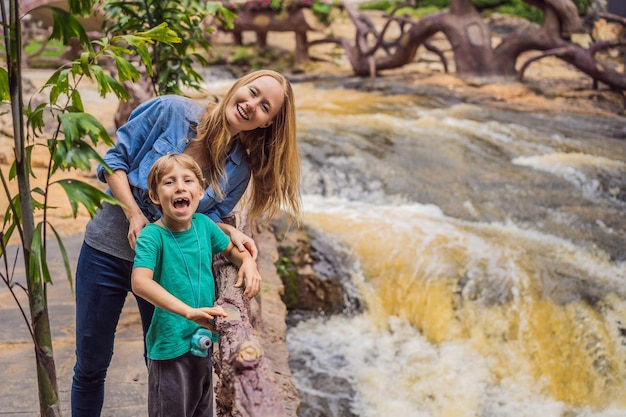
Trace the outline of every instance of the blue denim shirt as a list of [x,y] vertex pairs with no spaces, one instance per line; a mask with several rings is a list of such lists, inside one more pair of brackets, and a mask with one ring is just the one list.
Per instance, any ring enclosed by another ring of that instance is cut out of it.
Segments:
[[[146,217],[152,222],[161,217],[158,209],[154,206],[148,196],[147,177],[152,165],[160,156],[172,153],[181,153],[196,136],[196,129],[206,108],[190,99],[174,95],[165,95],[144,102],[133,111],[127,123],[117,130],[117,143],[105,153],[103,160],[113,170],[121,170],[126,172],[134,198]],[[206,188],[197,211],[206,215],[218,223],[230,213],[246,190],[251,175],[246,152],[240,142],[236,141],[227,158],[225,169],[226,179],[219,183],[224,198],[219,198],[210,187]],[[106,182],[104,166],[98,165],[97,176],[102,182]]]

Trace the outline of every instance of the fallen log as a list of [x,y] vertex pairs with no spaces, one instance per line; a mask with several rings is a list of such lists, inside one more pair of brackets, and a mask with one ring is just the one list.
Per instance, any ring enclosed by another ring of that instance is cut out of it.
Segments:
[[[243,289],[233,287],[237,280],[237,268],[220,255],[214,256],[213,267],[217,290],[216,304],[221,305],[227,310],[229,318],[218,317],[215,324],[219,335],[218,349],[214,353],[212,360],[218,378],[215,385],[217,417],[296,417],[299,404],[299,398],[287,363],[288,353],[284,344],[286,328],[284,321],[286,310],[278,294],[282,285],[276,274],[272,259],[275,255],[265,248],[273,246],[260,244],[260,240],[267,239],[269,231],[254,237],[260,250],[257,262],[264,281],[264,287],[261,294],[248,302],[243,297]],[[261,308],[261,299],[268,301],[269,310],[279,305],[285,310],[281,314],[273,315],[268,310],[269,318]],[[270,355],[277,354],[270,360],[266,354],[263,345],[273,342],[269,338],[274,339]],[[242,231],[249,233],[249,228],[239,226]],[[278,331],[270,330],[269,326],[278,327]]]

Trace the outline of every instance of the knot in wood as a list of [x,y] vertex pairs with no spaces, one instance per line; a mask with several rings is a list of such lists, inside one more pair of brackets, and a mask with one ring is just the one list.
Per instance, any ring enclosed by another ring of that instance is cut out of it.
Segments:
[[259,363],[264,354],[261,346],[258,341],[254,340],[245,341],[239,346],[238,351],[234,358],[234,366],[238,369],[250,369],[256,367]]

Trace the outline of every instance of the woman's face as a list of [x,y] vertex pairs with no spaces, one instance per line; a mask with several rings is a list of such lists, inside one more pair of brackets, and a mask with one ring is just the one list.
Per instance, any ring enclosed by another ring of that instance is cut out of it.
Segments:
[[229,126],[229,131],[233,136],[243,131],[250,131],[260,127],[265,127],[269,126],[283,104],[284,100],[284,91],[282,85],[276,80],[269,76],[262,76],[236,90],[226,106],[226,116]]

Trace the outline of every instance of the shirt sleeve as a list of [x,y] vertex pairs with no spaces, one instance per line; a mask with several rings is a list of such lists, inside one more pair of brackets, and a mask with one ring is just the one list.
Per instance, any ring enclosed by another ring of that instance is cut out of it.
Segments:
[[214,235],[214,238],[212,239],[213,245],[213,253],[220,253],[224,251],[228,246],[231,241],[229,237],[213,222],[211,221]]
[[161,249],[162,241],[156,237],[159,235],[152,229],[159,226],[151,225],[147,225],[142,230],[137,238],[133,268],[142,267],[155,271],[157,259]]
[[215,254],[223,252],[231,242],[229,236],[224,233],[212,220],[206,218],[197,218],[199,217],[203,217],[196,214],[196,221],[201,222],[202,225],[205,231],[206,235],[210,237],[210,241],[212,254]]
[[[127,173],[131,170],[131,165],[141,159],[160,135],[166,128],[173,114],[173,107],[165,95],[147,101],[138,106],[131,114],[129,120],[117,130],[117,143],[104,154],[103,159],[107,166],[113,170],[121,170]],[[97,169],[97,176],[100,181],[106,182],[104,175],[105,167],[100,164]]]
[[[213,199],[216,203],[207,212],[202,212],[215,222],[222,222],[235,207],[245,192],[249,182],[250,176],[246,174],[245,178],[241,178],[231,175],[228,180],[233,182],[238,181],[234,188],[230,190],[223,200],[219,201],[218,200],[217,196],[213,195]],[[209,190],[208,193],[214,194],[214,190]]]

